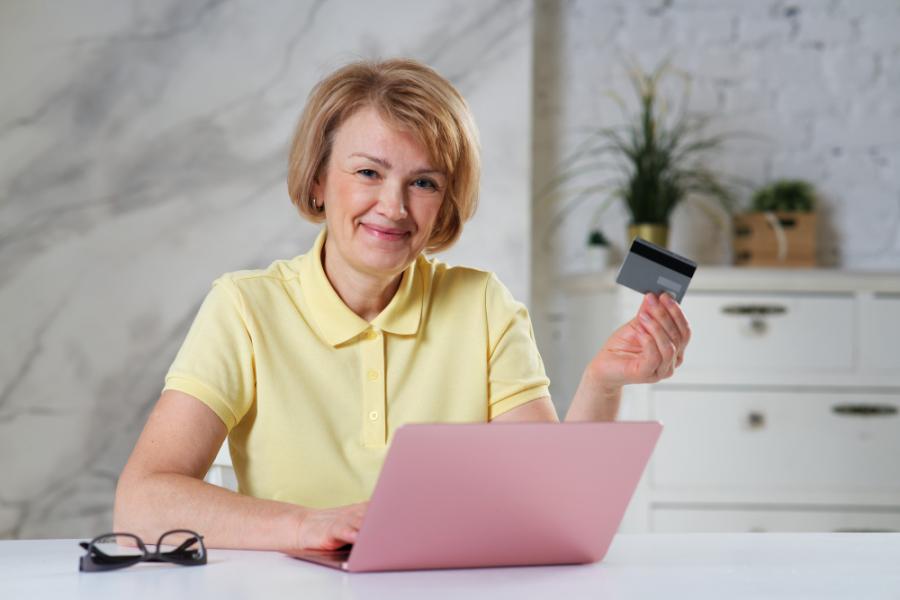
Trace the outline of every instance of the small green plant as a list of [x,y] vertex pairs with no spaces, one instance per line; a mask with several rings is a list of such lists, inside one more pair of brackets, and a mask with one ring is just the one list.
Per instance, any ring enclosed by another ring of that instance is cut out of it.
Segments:
[[588,239],[588,246],[609,246],[609,241],[599,229],[595,229],[590,232]]
[[806,181],[782,179],[774,182],[757,190],[752,197],[752,210],[758,212],[812,212],[815,205],[815,191],[812,185]]
[[[702,135],[712,117],[688,112],[689,80],[685,75],[682,101],[677,114],[668,115],[658,89],[660,80],[672,70],[667,60],[649,74],[635,67],[629,70],[629,76],[640,103],[639,112],[628,116],[630,123],[616,127],[589,128],[586,140],[563,162],[564,170],[546,186],[544,196],[554,191],[574,178],[591,173],[619,172],[612,182],[591,185],[575,190],[551,225],[554,229],[568,213],[584,201],[600,196],[600,204],[594,215],[594,221],[616,200],[623,200],[630,213],[632,223],[667,225],[674,208],[691,194],[715,198],[728,213],[734,212],[735,195],[721,177],[701,165],[700,159],[712,152],[719,150],[731,134]],[[627,115],[628,109],[622,99],[610,94]]]

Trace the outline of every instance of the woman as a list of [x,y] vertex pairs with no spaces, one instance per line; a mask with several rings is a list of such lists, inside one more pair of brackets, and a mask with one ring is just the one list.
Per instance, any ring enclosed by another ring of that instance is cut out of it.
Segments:
[[[280,550],[333,549],[354,541],[393,432],[406,422],[558,421],[527,312],[491,273],[447,265],[423,255],[452,245],[475,209],[479,170],[476,128],[466,103],[450,83],[428,67],[410,60],[352,63],[329,76],[314,88],[297,127],[291,152],[288,184],[292,200],[303,217],[325,224],[310,252],[292,259],[275,261],[267,269],[227,273],[215,281],[166,377],[166,385],[118,482],[114,529],[153,538],[164,530],[185,526],[203,533],[209,546]],[[616,331],[587,366],[566,421],[614,419],[623,385],[658,381],[671,375],[681,361],[690,333],[684,314],[671,298],[646,295],[637,316]],[[227,435],[241,493],[206,484],[202,479]]]

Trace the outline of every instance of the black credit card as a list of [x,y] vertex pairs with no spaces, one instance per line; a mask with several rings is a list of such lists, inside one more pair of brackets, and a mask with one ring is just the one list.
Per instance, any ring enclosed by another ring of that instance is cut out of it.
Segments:
[[617,275],[616,282],[644,294],[669,292],[680,304],[684,296],[697,267],[697,263],[641,238],[635,238],[627,255]]

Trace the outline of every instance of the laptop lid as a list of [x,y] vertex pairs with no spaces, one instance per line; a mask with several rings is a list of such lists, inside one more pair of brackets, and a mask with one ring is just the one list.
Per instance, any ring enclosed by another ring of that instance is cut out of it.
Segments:
[[590,563],[601,560],[606,554],[661,431],[660,422],[581,422],[565,423],[411,424],[400,427],[395,433],[354,547],[351,551],[298,553],[297,557],[352,572],[369,571]]

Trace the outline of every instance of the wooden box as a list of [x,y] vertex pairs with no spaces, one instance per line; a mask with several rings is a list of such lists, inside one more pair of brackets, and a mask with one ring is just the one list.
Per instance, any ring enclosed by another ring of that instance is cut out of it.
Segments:
[[733,219],[734,234],[733,243],[735,264],[741,266],[764,266],[811,267],[816,266],[816,213],[787,212],[765,213],[744,213]]

